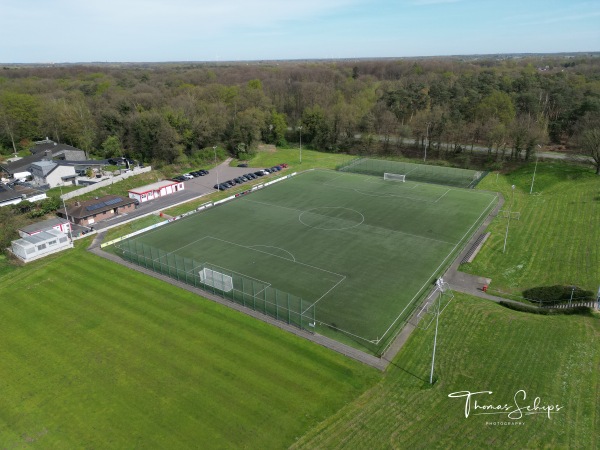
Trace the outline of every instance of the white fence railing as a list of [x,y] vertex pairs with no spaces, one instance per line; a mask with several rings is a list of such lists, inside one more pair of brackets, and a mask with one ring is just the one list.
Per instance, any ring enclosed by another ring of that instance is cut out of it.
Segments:
[[67,200],[86,193],[91,192],[102,187],[108,186],[114,183],[136,175],[150,171],[152,167],[146,167],[142,168],[135,168],[132,170],[109,178],[90,185],[62,195],[60,199]]

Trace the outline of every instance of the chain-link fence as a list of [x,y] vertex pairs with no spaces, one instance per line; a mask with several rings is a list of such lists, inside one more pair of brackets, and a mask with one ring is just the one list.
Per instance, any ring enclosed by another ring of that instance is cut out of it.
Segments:
[[313,304],[306,302],[301,298],[275,288],[271,284],[211,263],[206,261],[202,262],[150,246],[134,239],[129,239],[115,244],[116,253],[124,259],[138,265],[195,287],[292,325],[313,332],[315,324],[315,308]]
[[336,169],[340,171],[383,177],[385,173],[391,174],[404,175],[407,181],[413,181],[445,185],[464,188],[474,188],[487,173],[473,170],[411,163],[381,159],[371,158],[357,158],[343,164]]

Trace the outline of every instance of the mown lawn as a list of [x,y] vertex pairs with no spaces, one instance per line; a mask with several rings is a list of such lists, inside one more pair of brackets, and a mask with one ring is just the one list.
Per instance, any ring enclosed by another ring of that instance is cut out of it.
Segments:
[[510,210],[513,196],[511,186],[515,185],[513,211],[520,212],[520,220],[510,220],[506,251],[503,251],[507,220],[499,215],[490,226],[491,236],[473,263],[461,266],[461,270],[492,278],[490,289],[502,293],[521,294],[523,290],[531,287],[557,285],[575,286],[595,292],[600,284],[600,178],[588,168],[557,161],[538,163],[533,192],[529,195],[534,168],[534,162],[506,175],[489,174],[477,188],[503,192],[506,202],[503,209]]
[[[540,316],[508,310],[497,304],[459,294],[441,315],[436,360],[436,383],[431,387],[428,383],[434,332],[434,325],[427,330],[417,329],[388,370],[384,380],[306,434],[294,447],[301,448],[441,449],[454,448],[598,448],[600,444],[600,379],[597,375],[600,368],[600,319],[596,317],[568,316]],[[449,394],[461,391],[492,391],[491,395],[481,394],[472,398],[481,405],[508,405],[514,411],[514,396],[520,390],[525,390],[527,398],[518,397],[519,406],[533,406],[535,397],[540,397],[539,405],[558,405],[561,409],[549,418],[544,414],[526,415],[516,420],[508,419],[508,412],[492,415],[479,415],[472,405],[469,417],[465,417],[465,398],[449,398]]]
[[86,252],[81,240],[76,248],[0,275],[0,400],[0,448],[20,448],[34,445],[41,448],[286,448],[310,428],[356,397],[381,376],[377,371],[249,317],[167,284],[127,269]]

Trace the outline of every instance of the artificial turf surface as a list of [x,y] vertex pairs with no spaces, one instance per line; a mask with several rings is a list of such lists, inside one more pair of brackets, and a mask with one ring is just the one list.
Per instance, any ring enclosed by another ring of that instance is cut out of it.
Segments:
[[[175,258],[187,258],[177,276],[188,274],[192,284],[199,285],[198,271],[206,265],[223,273],[243,276],[250,288],[243,297],[244,304],[252,304],[254,294],[265,295],[265,285],[280,291],[279,298],[285,299],[287,294],[302,299],[302,311],[316,320],[316,332],[351,338],[371,349],[393,333],[408,316],[416,302],[427,292],[433,279],[443,271],[496,203],[498,197],[491,193],[422,183],[385,181],[379,177],[319,170],[307,172],[133,238],[119,245],[145,255],[149,266],[169,261],[174,269]],[[155,250],[140,250],[142,243]]]

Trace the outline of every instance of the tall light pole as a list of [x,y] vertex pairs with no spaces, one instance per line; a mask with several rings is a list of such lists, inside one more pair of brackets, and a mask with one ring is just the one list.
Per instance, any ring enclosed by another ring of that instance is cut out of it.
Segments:
[[432,359],[432,363],[430,375],[430,384],[433,384],[433,375],[434,371],[435,357],[437,340],[438,328],[440,311],[440,307],[441,297],[443,292],[440,288],[440,294],[438,298],[438,301],[436,309],[436,325],[434,338],[434,342]]
[[299,133],[300,151],[299,154],[300,159],[299,160],[301,164],[302,162],[302,139],[301,141],[302,133],[302,126],[300,126],[298,127]]
[[505,238],[504,242],[503,253],[505,253],[506,249],[507,240],[511,215],[511,213],[514,201],[514,195],[515,185],[512,185],[512,198],[511,203],[508,214],[507,226],[506,231]]
[[426,141],[424,155],[424,162],[426,162],[427,154],[427,149],[429,142],[428,136],[428,132],[430,124],[430,122],[427,122],[426,125],[427,125],[426,132]]
[[[530,196],[532,193],[537,167],[539,156],[537,152],[536,153],[536,162],[534,170],[530,191]],[[540,148],[542,147],[538,144],[537,147]]]
[[68,214],[63,196],[62,189],[62,183],[60,186],[61,197],[60,195],[63,204],[63,208],[65,212],[65,216],[68,222],[68,233],[70,240],[71,244],[73,244],[73,241],[71,227],[71,222],[69,221]]
[[215,167],[217,178],[217,189],[219,186],[219,173],[217,163],[217,157],[216,150],[217,146],[213,146],[215,162]]

